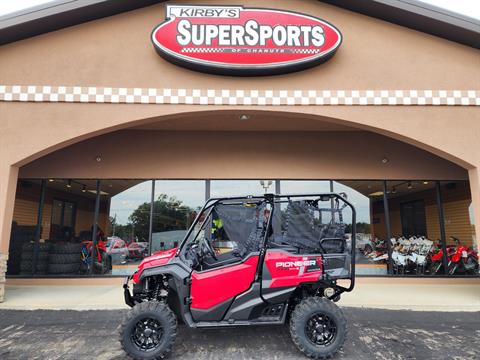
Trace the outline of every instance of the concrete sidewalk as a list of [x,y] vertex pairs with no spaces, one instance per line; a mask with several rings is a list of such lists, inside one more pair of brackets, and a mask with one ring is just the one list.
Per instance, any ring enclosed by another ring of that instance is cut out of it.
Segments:
[[[480,279],[437,279],[419,278],[415,279],[401,278],[359,278],[353,292],[344,294],[339,304],[346,307],[388,309],[393,310],[437,311],[480,311]],[[77,310],[124,309],[128,307],[124,304],[123,293],[120,280],[115,280],[114,284],[92,285],[87,282],[83,282],[84,285],[55,285],[55,282],[49,282],[49,285],[21,285],[17,282],[7,284],[5,302],[0,303],[0,309],[32,310],[39,309],[66,310]]]

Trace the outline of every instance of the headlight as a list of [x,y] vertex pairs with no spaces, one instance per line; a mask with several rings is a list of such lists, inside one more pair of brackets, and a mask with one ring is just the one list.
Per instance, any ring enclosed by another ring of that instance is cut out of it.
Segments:
[[334,295],[335,294],[335,290],[333,288],[329,287],[330,288],[325,288],[324,291],[324,296],[326,297],[330,297]]

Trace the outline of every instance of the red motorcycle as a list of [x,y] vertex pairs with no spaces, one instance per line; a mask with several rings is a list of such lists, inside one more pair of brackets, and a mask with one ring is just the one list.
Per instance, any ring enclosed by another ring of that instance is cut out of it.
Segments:
[[478,273],[479,259],[477,252],[470,248],[466,246],[462,245],[459,239],[454,237],[450,237],[456,244],[455,252],[449,257],[448,266],[448,274],[450,275],[457,274],[474,275]]
[[101,274],[104,274],[111,270],[111,259],[107,252],[107,244],[104,240],[103,232],[100,229],[97,233],[97,239],[95,251],[95,258],[92,257],[93,243],[91,240],[86,240],[82,242],[81,261],[81,269],[86,273],[90,273],[90,270],[93,266],[93,272]]
[[[472,249],[461,244],[460,239],[453,237],[449,237],[457,245],[451,245],[446,248],[447,252],[447,275],[473,275],[477,274],[479,266],[479,258],[477,253]],[[441,273],[443,268],[443,251],[441,248],[431,257],[430,274],[433,275]]]

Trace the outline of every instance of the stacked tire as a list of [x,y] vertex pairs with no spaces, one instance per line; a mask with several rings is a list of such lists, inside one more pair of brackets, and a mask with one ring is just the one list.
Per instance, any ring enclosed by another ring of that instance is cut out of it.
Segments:
[[70,275],[77,274],[80,269],[81,257],[81,253],[82,245],[78,243],[59,243],[54,245],[50,252],[48,259],[48,273],[52,275]]
[[49,256],[50,244],[46,243],[38,243],[38,256],[36,262],[35,271],[34,270],[34,248],[35,244],[33,242],[29,242],[22,245],[22,249],[20,267],[20,275],[31,275],[35,272],[36,275],[45,275],[47,271]]

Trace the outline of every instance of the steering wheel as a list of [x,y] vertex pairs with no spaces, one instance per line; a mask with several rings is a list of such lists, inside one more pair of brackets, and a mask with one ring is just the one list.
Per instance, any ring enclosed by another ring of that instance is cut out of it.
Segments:
[[202,243],[202,253],[204,249],[205,249],[208,254],[212,256],[212,258],[216,261],[218,260],[216,256],[215,251],[209,240],[208,241],[207,237],[204,237]]

